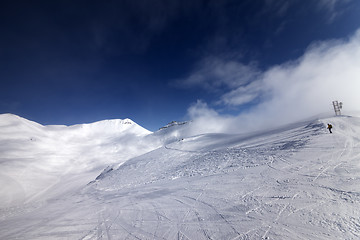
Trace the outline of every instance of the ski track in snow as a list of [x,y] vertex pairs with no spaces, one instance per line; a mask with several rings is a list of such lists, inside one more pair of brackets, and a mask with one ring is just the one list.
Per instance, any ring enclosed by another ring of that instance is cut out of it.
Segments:
[[[98,179],[80,188],[71,189],[61,195],[37,201],[35,197],[22,204],[0,209],[0,239],[184,239],[223,239],[360,239],[360,138],[360,119],[351,117],[338,117],[250,136],[207,134],[166,143],[163,147],[128,160],[111,170],[106,172]],[[334,134],[329,134],[325,128],[326,122],[332,122]],[[69,168],[67,173],[62,174],[63,179],[75,170]],[[60,186],[63,180],[59,180],[54,186]]]

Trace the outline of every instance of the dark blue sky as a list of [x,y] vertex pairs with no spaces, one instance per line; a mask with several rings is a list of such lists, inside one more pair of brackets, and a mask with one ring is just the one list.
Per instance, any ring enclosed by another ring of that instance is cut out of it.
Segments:
[[[233,73],[234,77],[247,78],[240,84],[247,85],[260,73],[275,65],[281,64],[301,57],[310,45],[322,40],[347,38],[360,27],[360,3],[356,0],[244,0],[240,1],[230,0],[169,0],[69,1],[1,1],[0,12],[0,113],[13,113],[43,124],[78,124],[113,118],[129,118],[148,129],[153,131],[173,120],[186,120],[188,108],[200,99],[224,114],[236,114],[257,104],[259,99],[235,106],[219,103],[219,99],[232,88],[231,78],[225,84],[220,76],[232,74],[228,66],[246,66],[244,71]],[[208,86],[201,85],[205,78],[213,83]],[[220,70],[216,73],[208,74],[214,69]]]

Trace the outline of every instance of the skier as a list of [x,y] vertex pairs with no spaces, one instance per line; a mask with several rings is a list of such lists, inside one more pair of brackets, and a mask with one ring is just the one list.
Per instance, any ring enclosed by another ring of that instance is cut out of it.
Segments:
[[327,125],[328,125],[327,129],[328,128],[330,133],[332,133],[331,128],[332,130],[332,125],[328,123]]

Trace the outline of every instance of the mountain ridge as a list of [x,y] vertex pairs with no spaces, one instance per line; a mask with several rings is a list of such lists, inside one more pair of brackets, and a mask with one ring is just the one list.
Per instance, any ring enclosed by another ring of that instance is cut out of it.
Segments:
[[[9,206],[23,202],[28,202],[33,199],[48,195],[53,198],[53,195],[45,192],[52,189],[65,175],[74,174],[78,175],[77,185],[82,186],[95,178],[107,165],[118,164],[130,158],[151,150],[156,146],[148,141],[138,141],[151,133],[129,119],[104,120],[89,124],[80,124],[71,126],[59,125],[42,125],[13,114],[0,114],[0,165],[0,184],[3,190],[0,194],[0,206]],[[58,195],[69,189],[57,185],[63,190],[53,194]],[[3,187],[11,181],[11,189]],[[67,183],[72,189],[74,184]]]

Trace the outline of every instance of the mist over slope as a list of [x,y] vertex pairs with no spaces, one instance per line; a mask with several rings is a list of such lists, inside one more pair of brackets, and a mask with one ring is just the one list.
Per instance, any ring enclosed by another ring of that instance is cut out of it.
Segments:
[[[61,126],[42,126],[14,116],[6,116],[14,120],[1,125],[2,133],[11,133],[8,138],[2,137],[1,141],[9,146],[1,148],[1,174],[2,186],[7,185],[8,189],[23,187],[23,198],[21,202],[21,192],[14,191],[11,197],[3,190],[0,196],[9,204],[0,208],[0,239],[356,239],[360,237],[360,204],[360,118],[343,116],[297,123],[268,131],[246,134],[210,134],[188,135],[192,123],[174,124],[154,133],[140,130],[135,123],[119,125],[120,130],[115,133],[99,128],[114,123],[106,121],[94,124],[69,127]],[[35,189],[29,190],[31,184],[38,184],[35,177],[43,179],[52,179],[55,183],[39,194]],[[23,166],[28,173],[35,169],[26,164],[36,165],[37,174],[33,178],[17,175],[19,171],[3,171],[3,165],[8,169],[18,169]],[[329,121],[334,126],[332,135],[325,127]],[[16,133],[15,126],[18,121],[20,130]],[[60,169],[69,170],[60,174]],[[65,155],[61,149],[67,149]]]
[[139,155],[158,147],[158,143],[139,140],[152,133],[129,119],[121,120],[107,120],[89,124],[83,124],[71,126],[43,126],[39,124],[11,114],[1,114],[0,119],[0,159],[1,163],[0,174],[0,206],[9,206],[27,202],[41,195],[47,197],[62,193],[70,188],[82,186],[92,180],[108,165],[121,163],[132,157]]

